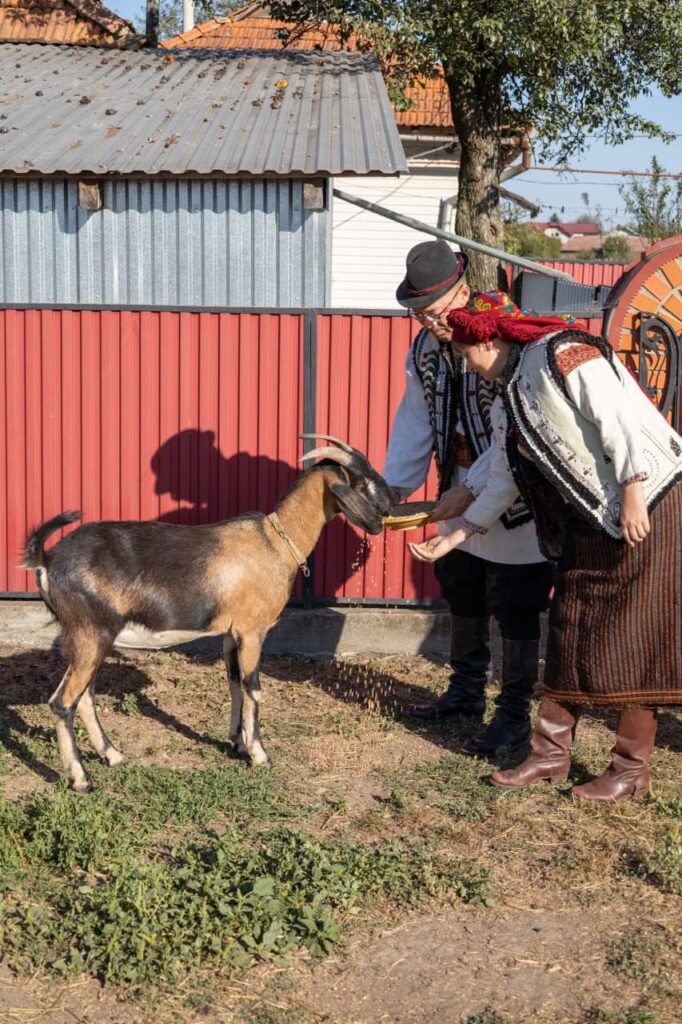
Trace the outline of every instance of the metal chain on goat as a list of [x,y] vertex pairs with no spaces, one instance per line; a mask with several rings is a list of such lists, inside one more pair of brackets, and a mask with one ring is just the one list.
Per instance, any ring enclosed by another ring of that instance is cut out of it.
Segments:
[[286,533],[276,512],[273,511],[267,516],[276,532],[287,546],[298,566],[301,570],[305,578],[310,577],[310,571],[305,558],[291,539]]

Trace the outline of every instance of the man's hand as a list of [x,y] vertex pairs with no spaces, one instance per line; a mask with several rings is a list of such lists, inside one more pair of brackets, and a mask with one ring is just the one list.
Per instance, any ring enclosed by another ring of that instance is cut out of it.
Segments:
[[650,523],[641,481],[625,484],[621,487],[621,499],[622,503],[620,521],[623,538],[629,546],[634,547],[645,539],[650,532]]
[[462,516],[474,500],[472,493],[463,484],[459,484],[444,492],[435,507],[430,518],[433,522],[448,520]]

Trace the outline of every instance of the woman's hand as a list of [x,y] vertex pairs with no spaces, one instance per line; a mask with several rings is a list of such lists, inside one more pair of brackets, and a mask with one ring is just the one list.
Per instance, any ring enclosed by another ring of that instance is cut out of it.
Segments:
[[624,540],[629,546],[633,547],[642,542],[650,532],[650,523],[641,482],[633,482],[621,486],[621,509],[620,524]]
[[446,536],[435,536],[422,543],[409,543],[408,547],[412,555],[419,561],[430,563],[439,559],[468,539],[470,533],[463,526]]
[[474,500],[473,496],[466,486],[462,484],[453,487],[443,493],[430,516],[431,521],[436,522],[456,518],[462,515]]

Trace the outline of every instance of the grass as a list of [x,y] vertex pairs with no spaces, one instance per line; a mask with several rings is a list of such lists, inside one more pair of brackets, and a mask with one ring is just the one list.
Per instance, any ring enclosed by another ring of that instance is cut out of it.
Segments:
[[[419,963],[418,1002],[436,1020],[443,1007],[430,1001],[428,985],[438,959],[427,939],[440,920],[455,920],[454,941],[465,941],[461,960],[453,960],[459,1001],[447,1012],[464,1024],[670,1024],[682,995],[682,941],[677,936],[682,892],[678,720],[667,716],[668,743],[657,752],[654,770],[656,797],[609,808],[572,804],[569,785],[603,769],[612,743],[612,720],[589,716],[581,723],[570,782],[508,793],[488,785],[490,765],[459,753],[470,726],[445,722],[433,728],[404,721],[399,709],[441,689],[448,671],[418,659],[383,659],[369,667],[272,658],[264,672],[263,732],[275,765],[272,772],[253,771],[228,758],[224,745],[227,687],[217,666],[177,655],[141,655],[105,669],[101,704],[104,723],[126,752],[128,763],[111,772],[85,754],[98,789],[86,798],[75,797],[61,783],[44,785],[33,766],[58,770],[58,755],[42,692],[30,701],[33,665],[28,662],[20,683],[0,677],[0,734],[8,749],[0,758],[0,785],[10,798],[0,801],[0,949],[24,986],[37,971],[54,992],[87,975],[132,999],[144,1024],[206,1019],[243,1024],[308,1024],[356,1019],[409,1019],[407,990],[404,1015],[384,1001],[409,978],[411,961]],[[520,1008],[506,982],[545,970],[540,1012],[530,996]],[[565,974],[575,976],[570,1011],[552,993]]]
[[344,922],[374,902],[384,900],[405,906],[432,897],[457,896],[466,902],[484,904],[491,901],[485,872],[474,864],[436,856],[424,846],[390,841],[368,844],[331,839],[323,840],[280,822],[295,813],[285,793],[278,790],[270,773],[250,771],[235,764],[195,771],[137,766],[111,775],[112,783],[84,800],[62,789],[35,795],[22,804],[0,803],[0,877],[5,879],[5,895],[0,908],[0,933],[8,962],[15,968],[43,968],[58,974],[86,973],[105,983],[143,987],[171,981],[208,966],[246,967],[254,961],[303,947],[315,956],[327,955],[340,938]]

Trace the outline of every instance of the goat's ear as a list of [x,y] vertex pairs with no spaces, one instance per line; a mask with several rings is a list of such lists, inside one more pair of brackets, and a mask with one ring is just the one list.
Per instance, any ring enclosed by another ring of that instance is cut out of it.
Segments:
[[339,507],[339,511],[343,513],[350,522],[368,532],[377,533],[381,531],[382,521],[376,510],[364,497],[351,487],[343,483],[335,483],[330,486],[330,490]]

